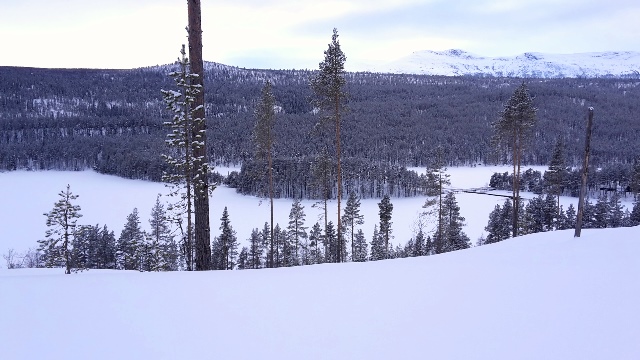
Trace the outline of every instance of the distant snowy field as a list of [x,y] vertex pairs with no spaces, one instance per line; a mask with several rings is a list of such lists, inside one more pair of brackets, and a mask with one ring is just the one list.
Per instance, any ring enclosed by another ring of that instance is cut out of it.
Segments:
[[[481,247],[434,256],[363,263],[327,264],[290,268],[236,271],[152,273],[94,270],[65,276],[62,269],[0,269],[0,358],[15,360],[46,359],[86,360],[141,359],[163,360],[220,359],[339,359],[540,360],[640,360],[640,280],[640,236],[640,227],[615,229],[585,230],[581,239],[575,239],[571,230],[535,234]],[[79,174],[98,183],[96,174]],[[15,194],[16,198],[25,198],[27,194]]]
[[[148,229],[148,217],[158,194],[167,194],[168,190],[163,184],[99,174],[92,171],[73,172],[57,171],[30,172],[26,171],[0,172],[0,188],[5,189],[2,204],[3,211],[0,217],[0,255],[12,248],[19,252],[37,247],[37,240],[44,238],[46,229],[44,213],[49,212],[58,198],[58,193],[70,183],[72,192],[80,196],[75,202],[81,206],[83,215],[78,224],[95,225],[106,225],[119,237],[127,216],[136,206],[140,214],[143,229]],[[221,186],[214,191],[211,200],[211,236],[218,236],[221,215],[224,207],[228,207],[231,222],[241,243],[246,243],[253,228],[261,228],[269,219],[269,206],[267,200],[237,194],[235,190]],[[474,243],[483,233],[490,213],[497,204],[502,204],[505,199],[500,197],[463,193],[457,193],[456,197],[466,221],[464,230]],[[394,207],[392,216],[393,244],[404,244],[417,232],[417,221],[426,197],[392,198]],[[510,166],[453,167],[446,170],[451,175],[452,189],[467,189],[487,186],[490,176],[495,172],[510,171]],[[365,223],[362,227],[369,242],[375,225],[379,222],[377,199],[363,199],[360,204]],[[275,199],[275,222],[286,228],[292,199]],[[312,206],[315,202],[307,199],[303,203],[306,216],[306,225],[310,227],[319,220],[320,210]],[[336,222],[337,204],[334,200],[330,204],[330,220]],[[561,202],[566,206],[570,203],[577,204],[577,198],[562,198]],[[215,168],[225,175],[234,168]],[[547,167],[540,166],[533,169],[544,171]],[[532,198],[532,194],[524,193],[523,198]],[[425,230],[433,229],[433,224],[427,224]],[[414,168],[421,173],[423,168]]]

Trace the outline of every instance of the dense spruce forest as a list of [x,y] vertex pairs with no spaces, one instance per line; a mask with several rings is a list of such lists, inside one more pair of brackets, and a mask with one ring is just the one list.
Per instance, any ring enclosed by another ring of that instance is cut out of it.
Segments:
[[[508,163],[507,154],[495,154],[491,147],[492,124],[517,85],[526,82],[538,110],[537,123],[531,146],[525,151],[524,164],[547,165],[554,145],[559,138],[564,142],[566,163],[570,166],[580,164],[584,143],[587,107],[596,108],[591,163],[596,165],[619,164],[630,167],[640,148],[640,81],[636,79],[531,79],[480,77],[451,77],[358,73],[347,73],[348,108],[342,123],[342,155],[345,160],[346,194],[356,186],[361,196],[380,197],[388,192],[393,196],[410,196],[420,193],[416,175],[403,167],[430,165],[434,149],[439,146],[448,166],[484,163]],[[0,170],[45,169],[76,170],[92,168],[101,173],[159,181],[166,166],[160,155],[167,152],[165,140],[168,129],[162,124],[172,116],[165,108],[160,91],[175,86],[168,73],[175,69],[175,64],[129,70],[51,69],[0,67]],[[209,159],[216,164],[244,164],[244,168],[254,167],[251,134],[255,122],[254,109],[265,81],[271,81],[278,109],[275,129],[274,168],[279,184],[276,197],[318,197],[312,177],[323,142],[313,133],[319,118],[310,103],[311,91],[309,84],[313,70],[252,70],[205,63],[205,85]],[[235,174],[227,182],[244,193],[260,193],[261,186],[251,176],[251,171],[244,169],[240,174]]]

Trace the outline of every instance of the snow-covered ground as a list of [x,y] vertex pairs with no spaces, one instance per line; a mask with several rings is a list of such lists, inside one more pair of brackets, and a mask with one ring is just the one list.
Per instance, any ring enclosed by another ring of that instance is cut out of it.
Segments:
[[[18,171],[0,173],[0,188],[6,189],[2,201],[3,214],[0,218],[0,255],[12,248],[18,252],[37,247],[37,240],[44,238],[46,229],[44,213],[49,212],[58,198],[58,193],[70,183],[72,192],[80,196],[75,202],[81,206],[83,216],[78,223],[88,225],[105,224],[119,236],[128,215],[136,206],[140,214],[143,229],[148,229],[148,217],[158,194],[166,194],[169,190],[162,184],[137,180],[132,180],[86,171],[79,172],[47,171],[39,172]],[[217,236],[223,209],[227,205],[231,222],[241,243],[245,243],[253,228],[262,228],[265,222],[269,221],[269,206],[267,200],[237,194],[235,190],[221,186],[214,191],[211,200],[211,236]],[[490,213],[497,204],[502,204],[505,198],[459,192],[456,197],[467,223],[464,229],[474,243],[483,233]],[[419,214],[423,211],[424,197],[391,199],[394,206],[392,218],[393,244],[405,244],[417,231]],[[511,166],[480,166],[474,167],[449,168],[446,172],[451,175],[451,189],[467,189],[487,186],[490,176],[495,172],[511,171]],[[362,228],[369,241],[375,224],[379,224],[378,205],[379,199],[363,199],[360,204],[365,223]],[[287,226],[292,199],[275,199],[275,220],[282,228]],[[311,227],[320,218],[321,210],[313,206],[314,201],[308,200],[303,202],[307,226]],[[334,200],[330,204],[330,219],[336,222],[337,204]],[[577,207],[577,199],[567,197],[560,200],[565,207],[571,202]],[[215,168],[225,175],[234,168]],[[426,224],[425,230],[434,229],[434,224]],[[523,198],[532,198],[533,194],[524,193]],[[533,169],[544,171],[547,167],[540,166]],[[425,169],[415,168],[419,173]]]
[[584,230],[581,238],[574,239],[572,230],[535,234],[494,244],[436,256],[363,263],[327,264],[302,267],[237,271],[153,273],[93,270],[65,276],[62,269],[0,269],[0,358],[16,360],[37,359],[172,359],[453,359],[530,360],[602,359],[633,360],[640,359],[640,280],[640,236],[640,227],[612,229]]

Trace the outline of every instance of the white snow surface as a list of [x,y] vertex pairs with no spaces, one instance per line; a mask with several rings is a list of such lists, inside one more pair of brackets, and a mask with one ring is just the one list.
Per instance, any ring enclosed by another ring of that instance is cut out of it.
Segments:
[[640,358],[640,283],[639,279],[640,227],[583,231],[581,238],[573,238],[573,230],[534,234],[481,247],[435,256],[362,263],[328,264],[291,268],[236,271],[153,273],[92,270],[64,276],[63,269],[0,269],[0,358],[16,360],[37,359],[157,359],[450,359],[533,360],[600,359],[635,360]]
[[[83,217],[78,220],[79,225],[106,225],[119,237],[128,215],[137,206],[143,229],[150,230],[148,219],[158,194],[167,194],[169,189],[162,184],[138,180],[131,180],[89,171],[74,172],[66,171],[15,171],[0,173],[0,188],[9,190],[3,195],[3,211],[0,217],[0,254],[5,254],[10,248],[20,253],[30,248],[38,248],[37,240],[44,238],[47,229],[45,213],[50,212],[60,193],[69,184],[73,193],[80,196],[75,203],[81,206]],[[234,189],[221,186],[214,191],[210,201],[210,221],[212,238],[219,235],[220,220],[224,207],[228,207],[231,223],[241,244],[246,244],[253,228],[262,229],[264,223],[269,221],[269,200],[237,194]],[[497,204],[503,205],[505,198],[485,195],[457,192],[456,197],[466,224],[463,229],[474,244],[483,233],[490,213]],[[393,198],[392,231],[394,245],[404,245],[418,231],[418,218],[427,197]],[[446,170],[451,176],[451,189],[465,189],[486,187],[492,173],[511,171],[511,166],[478,166],[474,167],[454,167]],[[373,233],[374,225],[379,223],[378,206],[379,199],[362,199],[361,210],[365,223],[361,226],[369,243]],[[275,199],[274,204],[274,221],[286,229],[292,199]],[[303,204],[306,215],[306,225],[310,229],[322,213],[313,200],[303,200]],[[329,220],[337,221],[337,202],[332,200],[329,204]],[[571,202],[577,208],[577,198],[561,197],[561,203],[566,208]],[[216,167],[215,171],[225,175],[237,168]],[[427,233],[435,229],[433,221],[424,225],[423,230]],[[632,206],[630,198],[622,202],[628,209]],[[530,193],[523,193],[522,198],[529,199],[536,196]],[[544,171],[546,167],[536,165],[535,170]],[[418,172],[424,172],[425,168],[412,168]],[[493,193],[508,195],[505,191],[497,191]],[[160,201],[171,201],[165,195]],[[4,261],[0,260],[0,266],[5,266]]]
[[465,75],[487,75],[503,77],[561,78],[594,77],[610,76],[615,77],[640,74],[640,52],[628,51],[595,52],[571,54],[553,54],[530,52],[510,57],[486,57],[477,55],[457,49],[442,51],[435,51],[427,50],[415,52],[405,57],[389,63],[370,67],[368,71],[386,73],[438,75],[454,76]]

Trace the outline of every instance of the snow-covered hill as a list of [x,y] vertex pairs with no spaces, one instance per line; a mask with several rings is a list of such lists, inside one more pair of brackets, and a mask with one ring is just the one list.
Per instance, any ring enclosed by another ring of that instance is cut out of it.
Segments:
[[610,77],[640,76],[640,52],[627,51],[615,52],[597,52],[573,54],[558,54],[526,53],[513,57],[498,57],[494,58],[475,55],[461,50],[453,49],[445,51],[419,51],[393,62],[367,69],[375,72],[438,75],[456,76],[461,75],[484,75],[514,77],[554,78],[597,77],[612,76]]
[[634,360],[640,358],[640,294],[639,227],[583,231],[583,238],[575,239],[571,230],[529,235],[495,244],[434,256],[363,263],[329,264],[290,268],[216,272],[145,273],[94,270],[65,276],[62,269],[0,269],[0,358],[13,360],[34,359],[287,359],[453,359],[532,360],[599,359]]

